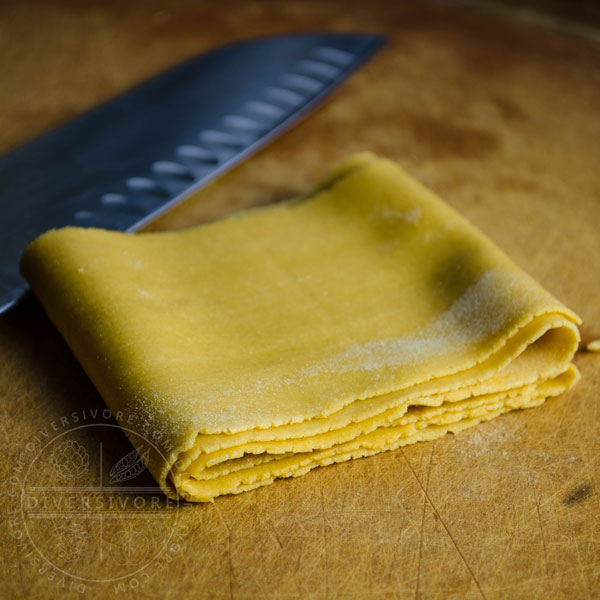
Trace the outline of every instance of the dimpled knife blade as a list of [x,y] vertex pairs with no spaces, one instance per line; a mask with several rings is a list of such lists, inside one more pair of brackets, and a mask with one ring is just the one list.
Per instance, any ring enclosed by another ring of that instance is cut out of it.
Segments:
[[134,231],[178,201],[238,163],[300,120],[383,43],[383,36],[360,33],[320,33],[260,38],[222,47],[186,61],[72,121],[0,157],[0,312],[9,307],[28,286],[18,273],[18,259],[27,242],[50,228],[72,225]]

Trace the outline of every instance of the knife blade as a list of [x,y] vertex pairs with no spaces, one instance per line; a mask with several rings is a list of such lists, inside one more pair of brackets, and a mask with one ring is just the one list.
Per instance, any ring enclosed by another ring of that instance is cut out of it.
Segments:
[[133,231],[267,144],[301,119],[384,42],[383,36],[360,33],[320,33],[267,37],[231,44],[195,57],[151,79],[54,130],[0,157],[0,312],[10,307],[27,287],[18,270],[18,260],[26,243],[50,228],[72,225]]

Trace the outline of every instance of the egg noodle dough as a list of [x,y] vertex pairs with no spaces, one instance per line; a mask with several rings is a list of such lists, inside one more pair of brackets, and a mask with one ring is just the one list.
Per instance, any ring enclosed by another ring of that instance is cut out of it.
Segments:
[[303,475],[314,467],[362,457],[462,430],[511,410],[532,407],[569,389],[580,376],[571,361],[578,344],[580,319],[520,269],[482,233],[393,162],[365,153],[351,157],[310,195],[276,205],[245,211],[220,221],[182,231],[134,234],[70,227],[46,232],[27,246],[21,261],[22,273],[114,414],[131,430],[133,414],[142,419],[156,446],[148,455],[148,467],[168,496],[207,502],[220,495],[244,492],[283,477]]

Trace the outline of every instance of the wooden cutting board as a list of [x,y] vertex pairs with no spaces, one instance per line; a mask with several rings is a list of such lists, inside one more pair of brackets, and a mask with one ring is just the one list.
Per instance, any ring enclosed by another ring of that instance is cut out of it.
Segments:
[[[31,296],[0,319],[0,367],[2,507],[0,597],[11,598],[325,598],[600,598],[600,355],[581,352],[575,358],[584,378],[572,392],[537,409],[510,414],[455,436],[328,468],[211,504],[137,511],[138,519],[77,519],[81,507],[36,519],[20,506],[24,486],[35,483],[45,490],[59,485],[61,475],[79,476],[81,469],[111,472],[99,456],[124,457],[132,448],[108,418],[103,430],[73,420],[103,408],[101,399],[36,301]],[[185,227],[211,220],[241,208],[276,201],[306,190],[350,152],[367,149],[397,160],[495,240],[515,261],[584,318],[583,341],[600,337],[600,48],[592,43],[446,8],[387,2],[176,2],[168,8],[154,2],[15,2],[0,22],[0,55],[3,59],[0,105],[0,147],[9,149],[173,63],[217,44],[264,33],[322,29],[360,29],[388,32],[390,44],[320,110],[280,140],[152,225],[153,230]],[[42,456],[47,439],[69,441],[55,454]],[[111,491],[93,491],[104,501]]]

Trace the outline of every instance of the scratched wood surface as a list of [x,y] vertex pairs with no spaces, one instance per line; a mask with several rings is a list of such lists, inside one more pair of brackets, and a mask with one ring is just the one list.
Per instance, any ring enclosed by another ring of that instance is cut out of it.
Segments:
[[[102,401],[34,298],[29,297],[0,319],[0,374],[2,510],[0,596],[8,598],[111,597],[166,598],[380,598],[600,598],[600,422],[599,417],[600,356],[582,352],[575,357],[584,379],[571,393],[534,410],[510,414],[458,435],[374,457],[316,470],[305,476],[210,504],[179,508],[166,522],[173,536],[155,562],[118,581],[94,582],[94,574],[119,575],[124,564],[135,564],[137,548],[164,538],[164,528],[148,517],[138,520],[139,541],[126,546],[99,546],[101,540],[128,540],[119,519],[107,519],[99,532],[90,521],[82,533],[88,546],[72,535],[77,513],[59,527],[50,519],[34,526],[21,511],[23,475],[48,437],[75,426],[72,415],[102,409]],[[288,1],[284,3],[142,2],[80,2],[66,1],[5,4],[0,21],[0,149],[9,149],[169,65],[219,43],[265,33],[321,29],[363,29],[388,32],[389,45],[314,115],[255,157],[153,224],[150,229],[180,228],[204,222],[241,208],[276,201],[306,190],[348,153],[366,148],[399,161],[487,233],[523,267],[584,318],[583,341],[600,336],[600,146],[600,49],[589,43],[445,8],[396,2]],[[71,435],[90,457],[88,468],[97,467],[93,449],[100,439],[118,457],[131,450],[124,438],[84,427]],[[57,471],[41,464],[44,485],[56,485]],[[33,545],[64,532],[48,550]]]

